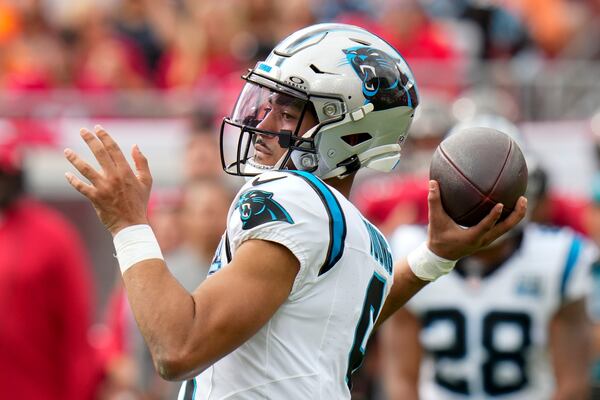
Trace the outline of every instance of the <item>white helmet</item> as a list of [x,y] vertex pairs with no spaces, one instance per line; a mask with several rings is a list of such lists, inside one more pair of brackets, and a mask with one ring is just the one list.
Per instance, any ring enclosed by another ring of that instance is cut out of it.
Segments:
[[[231,116],[224,119],[221,129],[221,157],[224,170],[233,175],[253,176],[267,169],[293,168],[310,172],[323,179],[346,176],[365,166],[380,171],[390,171],[397,165],[400,155],[400,145],[405,138],[419,100],[416,85],[410,68],[398,52],[381,38],[359,27],[343,24],[318,24],[295,32],[277,45],[265,61],[260,62],[243,77],[247,82],[240,94]],[[292,105],[299,110],[300,117],[294,128],[279,131],[265,130],[259,126],[271,109],[265,110],[265,103]],[[262,165],[254,159],[254,144],[259,134],[278,137],[279,146],[286,150],[274,165]],[[305,132],[300,132],[300,125],[309,112],[318,123]]]

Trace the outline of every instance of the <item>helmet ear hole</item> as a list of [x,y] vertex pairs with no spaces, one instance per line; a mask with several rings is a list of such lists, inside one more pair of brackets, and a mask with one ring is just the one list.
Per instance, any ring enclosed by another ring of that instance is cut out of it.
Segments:
[[369,133],[365,132],[361,132],[363,133],[358,133],[342,136],[341,139],[349,145],[354,147],[367,141],[373,138],[372,137]]

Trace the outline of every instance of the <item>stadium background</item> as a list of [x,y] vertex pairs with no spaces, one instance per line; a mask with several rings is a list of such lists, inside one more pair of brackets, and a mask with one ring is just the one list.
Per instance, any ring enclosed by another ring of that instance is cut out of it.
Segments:
[[[600,135],[600,0],[285,0],[106,0],[0,0],[0,139],[16,141],[25,151],[24,163],[28,190],[61,211],[80,230],[93,263],[96,330],[103,325],[108,299],[115,280],[116,264],[109,235],[103,230],[88,202],[68,186],[62,174],[69,168],[61,153],[64,146],[86,153],[78,134],[79,128],[102,124],[127,150],[136,142],[148,156],[155,179],[156,203],[189,180],[214,173],[191,168],[195,157],[188,148],[194,137],[209,136],[204,154],[218,155],[217,137],[220,119],[229,112],[243,83],[239,78],[243,71],[264,57],[277,40],[303,26],[322,21],[338,21],[359,25],[374,31],[399,49],[413,69],[422,97],[422,107],[434,101],[449,121],[458,122],[482,110],[492,110],[517,124],[547,170],[552,189],[585,211],[575,217],[582,220],[582,229],[594,236],[597,223],[588,213],[600,198],[600,187],[594,184],[599,165],[597,152]],[[423,111],[422,121],[434,116]],[[234,187],[241,182],[234,179],[227,182]]]

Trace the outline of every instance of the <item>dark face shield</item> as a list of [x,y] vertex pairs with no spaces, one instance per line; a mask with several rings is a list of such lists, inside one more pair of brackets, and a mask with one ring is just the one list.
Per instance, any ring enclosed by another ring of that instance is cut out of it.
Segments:
[[221,156],[223,168],[227,173],[244,176],[253,176],[270,169],[282,169],[286,167],[290,157],[290,151],[302,147],[304,151],[314,151],[314,144],[310,138],[302,138],[303,134],[318,123],[314,115],[309,112],[310,104],[306,95],[289,88],[277,90],[248,81],[242,91],[238,99],[230,118],[224,119],[221,129]]

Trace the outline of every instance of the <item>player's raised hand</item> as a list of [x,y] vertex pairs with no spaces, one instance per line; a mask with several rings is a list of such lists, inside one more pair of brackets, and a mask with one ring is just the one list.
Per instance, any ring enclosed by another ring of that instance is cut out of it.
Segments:
[[502,213],[502,204],[496,204],[487,216],[476,225],[469,228],[462,227],[455,223],[447,214],[442,205],[438,183],[432,179],[428,196],[429,215],[428,236],[428,246],[430,250],[440,257],[450,260],[456,260],[473,253],[488,245],[518,224],[524,217],[526,213],[527,201],[525,197],[521,196],[511,214],[505,219],[497,223]]
[[100,171],[96,170],[72,150],[68,148],[64,150],[65,157],[90,183],[86,183],[68,171],[65,175],[69,184],[91,201],[101,221],[113,235],[127,226],[138,224],[147,224],[147,207],[152,183],[152,179],[147,160],[136,145],[131,150],[137,173],[134,173],[116,142],[102,127],[96,126],[93,133],[85,129],[80,130],[81,136],[93,153],[100,166]]

